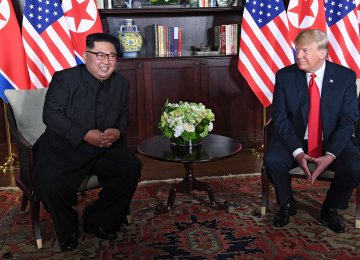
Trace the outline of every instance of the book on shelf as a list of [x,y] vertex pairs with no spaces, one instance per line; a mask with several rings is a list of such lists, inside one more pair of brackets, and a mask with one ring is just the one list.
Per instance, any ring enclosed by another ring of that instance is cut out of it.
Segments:
[[181,56],[182,56],[182,48],[183,30],[180,26],[178,29],[178,55]]
[[167,56],[169,55],[169,28],[166,24],[164,27],[164,38],[165,44],[164,55]]
[[220,50],[221,54],[226,54],[226,27],[225,25],[221,25],[220,28]]
[[98,9],[104,9],[104,0],[96,0],[96,5]]
[[182,54],[182,28],[177,26],[172,26],[152,24],[145,28],[145,49],[147,54],[150,54],[163,57],[172,56],[178,56]]
[[179,27],[175,26],[174,29],[174,47],[173,45],[174,49],[174,56],[177,56],[178,54],[178,48],[179,36],[178,31],[179,33]]
[[164,36],[164,26],[160,25],[158,25],[158,41],[159,45],[158,43],[159,49],[159,56],[163,56],[165,55],[165,51]]
[[169,56],[173,56],[174,54],[174,27],[169,26],[168,29],[168,52]]
[[158,32],[157,34],[158,29],[158,25],[154,24],[150,25],[148,25],[145,29],[145,47],[146,53],[151,54],[158,56],[159,55],[158,50],[159,50],[158,45]]
[[238,24],[225,24],[227,25],[223,25],[215,26],[209,30],[210,38],[210,43],[212,47],[216,50],[219,50],[221,54],[230,55],[236,55],[238,52]]

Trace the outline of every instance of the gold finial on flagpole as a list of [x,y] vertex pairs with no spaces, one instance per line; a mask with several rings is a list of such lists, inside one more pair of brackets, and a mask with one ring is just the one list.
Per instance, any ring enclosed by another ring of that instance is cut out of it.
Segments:
[[6,111],[6,104],[7,103],[3,102],[4,106],[5,124],[6,132],[7,144],[8,150],[8,154],[6,158],[6,160],[4,164],[0,166],[0,170],[4,172],[10,171],[11,172],[15,170],[19,169],[19,164],[17,160],[16,159],[16,155],[12,152],[12,148],[10,134],[10,130],[7,116]]
[[[260,147],[252,149],[252,154],[259,157],[262,157],[264,153],[264,145],[263,143]],[[263,106],[263,129],[266,124],[267,120],[266,115],[266,107]]]

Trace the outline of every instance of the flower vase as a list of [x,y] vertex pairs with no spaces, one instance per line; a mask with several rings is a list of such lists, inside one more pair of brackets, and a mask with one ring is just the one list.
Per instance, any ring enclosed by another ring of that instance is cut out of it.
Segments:
[[120,42],[121,48],[123,55],[123,57],[127,57],[131,58],[137,56],[142,46],[143,40],[142,42],[142,37],[136,25],[133,25],[132,19],[125,19],[125,25],[121,25],[120,28],[118,37]]
[[188,141],[183,139],[184,138],[179,137],[177,138],[171,138],[170,140],[170,144],[173,146],[189,146],[187,147],[197,146],[201,144],[203,139],[204,138],[199,138]]

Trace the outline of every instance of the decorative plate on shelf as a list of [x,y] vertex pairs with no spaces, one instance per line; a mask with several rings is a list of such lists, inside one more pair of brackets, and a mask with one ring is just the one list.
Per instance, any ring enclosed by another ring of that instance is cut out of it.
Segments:
[[194,55],[220,55],[220,51],[194,51]]
[[150,0],[151,5],[164,5],[175,4],[179,4],[179,0]]

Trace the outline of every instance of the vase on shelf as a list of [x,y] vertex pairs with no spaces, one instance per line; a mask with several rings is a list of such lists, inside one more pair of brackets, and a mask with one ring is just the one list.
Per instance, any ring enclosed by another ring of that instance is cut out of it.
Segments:
[[141,49],[143,41],[142,42],[142,37],[136,25],[134,25],[132,19],[125,19],[125,25],[121,25],[120,28],[118,37],[120,42],[122,54],[123,54],[123,57],[130,57],[128,58],[136,57]]

